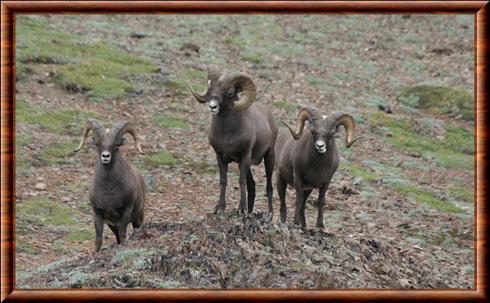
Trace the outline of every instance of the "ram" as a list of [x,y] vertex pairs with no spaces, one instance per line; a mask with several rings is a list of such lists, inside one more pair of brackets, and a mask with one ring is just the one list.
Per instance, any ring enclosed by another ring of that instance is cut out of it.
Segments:
[[132,124],[127,122],[118,123],[111,129],[104,128],[99,121],[90,118],[86,123],[81,141],[75,152],[80,150],[84,144],[90,131],[95,135],[90,138],[92,144],[96,146],[97,152],[97,158],[95,166],[95,173],[89,193],[89,198],[94,215],[94,222],[96,234],[95,251],[99,251],[101,247],[104,223],[106,223],[115,235],[118,244],[125,244],[127,227],[131,221],[133,228],[139,228],[144,220],[145,186],[143,177],[131,164],[124,159],[120,151],[120,147],[127,143],[127,139],[123,137],[126,133],[130,133],[134,139],[138,151],[143,154],[138,135]]
[[[344,126],[346,133],[346,144],[348,148],[361,137],[354,139],[355,124],[352,116],[342,113],[336,113],[330,116],[319,115],[317,111],[311,108],[300,108],[295,131],[286,124],[287,128],[281,128],[275,145],[276,161],[276,185],[281,204],[280,209],[281,222],[286,222],[286,205],[285,201],[287,184],[293,186],[296,192],[296,198],[294,224],[300,224],[302,228],[306,228],[305,209],[306,202],[313,189],[319,188],[318,204],[318,215],[316,223],[317,228],[324,229],[323,216],[326,192],[339,163],[339,157],[335,141],[336,133],[340,126]],[[306,121],[308,121],[308,129],[304,131]]]
[[215,152],[219,168],[220,180],[220,197],[214,211],[215,213],[224,211],[226,207],[226,194],[228,163],[233,162],[238,162],[240,173],[239,179],[240,189],[240,199],[239,210],[242,214],[247,211],[252,213],[255,200],[255,183],[251,171],[251,166],[260,164],[264,160],[267,183],[266,187],[269,211],[269,216],[272,217],[273,210],[272,201],[273,190],[272,185],[272,176],[274,168],[274,146],[277,135],[277,128],[270,110],[264,104],[254,103],[256,99],[256,86],[250,77],[244,73],[238,72],[223,74],[216,66],[210,65],[208,69],[208,88],[203,94],[196,93],[189,84],[189,87],[194,97],[199,103],[207,103],[208,108],[212,115],[208,136],[209,142]]

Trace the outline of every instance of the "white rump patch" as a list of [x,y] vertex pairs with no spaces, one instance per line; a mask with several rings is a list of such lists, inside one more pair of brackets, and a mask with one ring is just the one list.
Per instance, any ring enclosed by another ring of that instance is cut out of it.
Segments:
[[106,128],[106,135],[109,134],[110,130],[111,129]]
[[322,117],[322,121],[324,124],[327,119],[327,115],[323,115]]

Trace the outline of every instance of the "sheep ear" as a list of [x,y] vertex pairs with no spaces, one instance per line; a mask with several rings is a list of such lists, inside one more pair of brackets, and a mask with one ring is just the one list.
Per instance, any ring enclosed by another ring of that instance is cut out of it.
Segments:
[[93,145],[96,145],[96,140],[95,136],[91,136],[89,139],[89,143]]
[[126,145],[128,142],[127,138],[123,137],[122,139],[121,137],[121,141],[119,145],[120,146]]
[[311,129],[312,125],[310,121],[308,120],[305,121],[305,126],[310,129]]

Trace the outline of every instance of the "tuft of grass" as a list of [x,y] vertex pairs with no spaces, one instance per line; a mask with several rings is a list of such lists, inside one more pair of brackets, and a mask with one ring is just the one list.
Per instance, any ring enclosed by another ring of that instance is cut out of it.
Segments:
[[41,226],[48,225],[71,225],[76,224],[74,217],[74,210],[56,203],[45,197],[36,197],[28,199],[16,204],[17,225],[32,224]]
[[264,63],[264,59],[258,54],[251,52],[246,52],[242,54],[240,58],[241,60],[251,62],[256,64],[260,64]]
[[298,110],[298,105],[295,104],[290,102],[284,101],[275,101],[274,103],[273,101],[273,106],[279,109],[281,109],[290,112],[294,112]]
[[147,155],[144,158],[145,163],[150,166],[153,167],[157,167],[165,165],[172,166],[180,163],[181,162],[170,153],[166,151],[156,153]]
[[360,177],[367,181],[374,181],[380,179],[380,176],[379,176],[375,173],[367,169],[362,168],[350,162],[346,161],[341,161],[340,166],[339,168],[348,170],[349,174],[355,177]]
[[66,109],[62,109],[55,111],[47,111],[37,106],[33,106],[22,100],[18,100],[16,103],[16,119],[17,123],[30,124],[36,124],[48,131],[60,134],[73,135],[77,135],[81,133],[81,125],[83,125],[88,118],[97,118],[98,114],[91,111],[80,109],[74,109],[70,108]]
[[149,61],[129,55],[120,50],[108,46],[102,42],[94,44],[81,43],[79,36],[66,34],[51,28],[48,23],[26,17],[20,17],[16,24],[17,50],[16,63],[19,67],[20,75],[25,75],[25,64],[35,63],[52,64],[57,64],[55,76],[52,81],[72,91],[81,92],[86,92],[91,101],[100,101],[110,98],[121,98],[128,92],[132,91],[132,84],[126,80],[131,74],[144,73],[150,73],[156,71],[156,66]]
[[67,142],[56,142],[48,146],[43,150],[42,155],[42,159],[46,160],[48,164],[52,165],[56,164],[60,165],[67,164],[71,164],[76,161],[73,157],[75,153],[74,153],[73,149],[76,147],[78,142],[74,140],[71,140]]
[[403,104],[414,108],[427,110],[427,111],[439,114],[461,115],[464,120],[474,120],[474,109],[473,94],[462,88],[454,88],[441,86],[425,85],[418,85],[416,86],[406,87],[402,89],[397,99]]
[[175,128],[187,130],[190,129],[190,128],[184,119],[174,116],[161,114],[157,112],[152,115],[151,120],[152,122],[160,127],[167,128]]
[[432,193],[425,191],[417,186],[406,184],[398,184],[394,186],[395,190],[404,196],[417,202],[425,205],[442,211],[451,212],[464,212],[464,210],[458,207],[447,201],[443,201],[434,196]]
[[[470,132],[460,128],[448,124],[445,126],[446,136],[445,140],[438,140],[432,137],[419,134],[414,130],[416,121],[410,121],[404,118],[399,118],[380,112],[374,112],[370,114],[370,123],[383,131],[385,135],[384,140],[395,147],[428,158],[434,158],[438,164],[445,167],[461,169],[473,169],[473,154],[472,156],[474,138]],[[387,136],[388,132],[391,135]]]
[[88,240],[90,240],[94,238],[94,231],[90,229],[86,228],[80,228],[82,229],[77,229],[71,230],[66,233],[63,238],[64,240],[72,243],[77,242],[82,242]]
[[450,187],[452,188],[448,188],[449,197],[458,201],[462,201],[468,203],[474,203],[474,188],[470,187]]

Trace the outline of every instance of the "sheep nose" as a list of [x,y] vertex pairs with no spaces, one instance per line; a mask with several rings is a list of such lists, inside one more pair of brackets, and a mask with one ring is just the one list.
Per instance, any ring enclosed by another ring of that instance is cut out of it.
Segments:
[[110,158],[110,153],[106,151],[102,152],[101,156],[103,157],[101,158]]
[[211,104],[209,105],[211,109],[213,109],[217,108],[217,104]]
[[323,142],[316,142],[316,146],[319,148],[321,148],[325,147],[325,143]]

